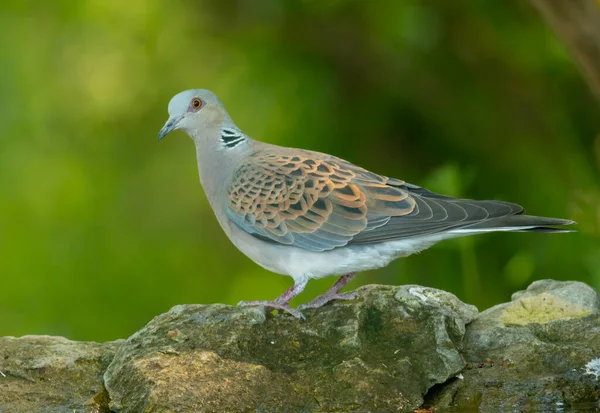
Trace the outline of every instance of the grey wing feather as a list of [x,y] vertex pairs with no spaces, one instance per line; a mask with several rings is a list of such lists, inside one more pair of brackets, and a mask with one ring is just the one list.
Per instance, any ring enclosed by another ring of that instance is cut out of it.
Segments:
[[437,233],[470,226],[487,221],[491,221],[499,218],[523,213],[524,209],[519,205],[512,203],[500,201],[458,199],[437,194],[413,185],[405,185],[411,195],[416,202],[416,206],[410,214],[399,216],[391,216],[388,222],[378,227],[357,234],[349,244],[371,244]]

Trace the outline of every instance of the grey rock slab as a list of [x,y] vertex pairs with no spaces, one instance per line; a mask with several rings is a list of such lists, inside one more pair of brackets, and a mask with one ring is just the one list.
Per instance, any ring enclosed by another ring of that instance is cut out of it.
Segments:
[[222,305],[179,305],[152,320],[148,325],[132,336],[118,350],[104,377],[113,410],[124,412],[198,411],[207,412],[408,412],[421,405],[425,394],[430,387],[455,375],[466,365],[459,352],[466,325],[477,316],[477,308],[461,303],[453,294],[429,288],[410,285],[401,287],[383,286],[366,286],[359,289],[360,299],[348,302],[335,302],[316,310],[307,310],[305,322],[284,314],[265,313],[263,308],[239,308]]
[[0,412],[103,412],[108,412],[108,396],[102,382],[102,376],[120,343],[116,342],[103,343],[75,342],[62,337],[40,336],[25,336],[20,338],[0,337]]
[[579,409],[600,408],[600,381],[594,373],[600,371],[600,300],[596,291],[584,283],[541,280],[533,283],[525,290],[513,294],[511,302],[499,305],[482,312],[467,328],[463,343],[463,356],[470,363],[460,376],[437,388],[428,395],[428,403],[442,409],[451,407],[460,411],[477,409],[481,411],[518,410],[552,411],[567,408]]

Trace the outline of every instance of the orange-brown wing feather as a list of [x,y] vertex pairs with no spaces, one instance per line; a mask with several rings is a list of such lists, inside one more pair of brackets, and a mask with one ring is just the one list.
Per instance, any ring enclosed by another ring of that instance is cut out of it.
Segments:
[[385,225],[392,216],[408,215],[413,212],[416,203],[407,190],[398,187],[404,182],[377,175],[344,161],[333,158],[326,160],[308,156],[294,156],[263,152],[250,157],[235,172],[228,192],[229,202],[227,211],[230,218],[239,226],[251,234],[286,245],[291,245],[314,251],[323,251],[346,245],[358,234]]

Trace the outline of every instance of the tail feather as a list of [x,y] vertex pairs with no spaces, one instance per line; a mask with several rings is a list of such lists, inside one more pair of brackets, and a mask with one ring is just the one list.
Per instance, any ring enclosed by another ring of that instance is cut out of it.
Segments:
[[573,230],[562,228],[553,228],[559,226],[563,226],[575,224],[576,222],[571,220],[556,218],[541,217],[528,215],[512,215],[489,220],[455,230],[455,232],[473,232],[509,231],[520,232],[572,232]]

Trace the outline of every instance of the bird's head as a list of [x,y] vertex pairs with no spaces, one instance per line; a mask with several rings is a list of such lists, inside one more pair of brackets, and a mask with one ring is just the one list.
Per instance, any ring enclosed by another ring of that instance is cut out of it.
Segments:
[[158,138],[160,142],[168,133],[174,130],[180,129],[193,136],[193,130],[200,130],[215,126],[219,126],[226,122],[231,122],[229,117],[221,102],[215,94],[210,91],[203,89],[192,89],[181,92],[173,97],[170,101],[168,107],[169,118],[159,133]]

